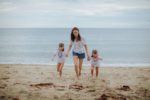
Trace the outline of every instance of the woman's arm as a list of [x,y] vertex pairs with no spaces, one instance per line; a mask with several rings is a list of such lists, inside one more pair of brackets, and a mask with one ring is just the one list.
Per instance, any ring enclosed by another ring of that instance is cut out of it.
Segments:
[[82,38],[82,42],[85,48],[87,56],[87,59],[89,62],[90,58],[90,57],[87,44],[84,38]]
[[90,57],[87,44],[83,45],[85,46],[85,48],[87,56],[87,59],[89,62],[90,58]]
[[69,45],[68,49],[66,53],[67,58],[68,56],[72,46],[72,42],[70,42]]

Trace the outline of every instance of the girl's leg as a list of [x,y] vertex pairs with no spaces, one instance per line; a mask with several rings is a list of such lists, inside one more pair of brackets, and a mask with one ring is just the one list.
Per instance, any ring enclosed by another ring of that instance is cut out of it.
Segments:
[[63,70],[64,63],[61,63],[59,70],[59,72],[60,78],[62,75],[62,68]]
[[83,63],[83,59],[79,59],[79,76],[81,76],[82,65]]
[[98,77],[99,71],[99,67],[96,67],[96,77]]
[[57,66],[57,72],[59,72],[60,66],[62,64],[58,63]]
[[79,78],[78,73],[78,67],[79,69],[78,62],[79,58],[76,56],[73,57],[75,68],[75,70],[77,78]]
[[93,78],[94,69],[94,66],[91,66],[91,74]]

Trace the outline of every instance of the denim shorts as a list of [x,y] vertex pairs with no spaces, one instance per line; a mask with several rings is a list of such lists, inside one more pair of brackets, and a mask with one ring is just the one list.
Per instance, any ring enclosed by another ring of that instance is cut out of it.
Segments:
[[77,53],[73,51],[72,53],[74,57],[75,56],[76,56],[80,59],[84,59],[85,57],[85,53],[80,53],[82,54],[78,53]]

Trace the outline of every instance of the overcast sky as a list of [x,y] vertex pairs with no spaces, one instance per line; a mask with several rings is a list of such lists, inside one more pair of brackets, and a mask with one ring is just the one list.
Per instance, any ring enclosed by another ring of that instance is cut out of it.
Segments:
[[92,27],[101,28],[150,28],[150,0],[0,0],[0,28],[15,27],[43,27],[73,27],[71,26],[85,27],[94,28]]

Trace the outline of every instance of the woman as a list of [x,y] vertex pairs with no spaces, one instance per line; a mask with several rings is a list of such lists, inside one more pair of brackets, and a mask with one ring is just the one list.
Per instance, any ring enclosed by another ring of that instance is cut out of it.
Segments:
[[85,57],[85,50],[87,55],[88,60],[90,60],[90,55],[89,57],[88,49],[87,45],[85,41],[81,36],[78,28],[76,27],[74,27],[71,32],[71,37],[70,38],[71,40],[67,51],[66,56],[68,56],[70,49],[71,51],[71,49],[73,45],[73,50],[72,51],[74,63],[76,75],[79,80],[79,76],[81,76],[81,73],[83,60]]

